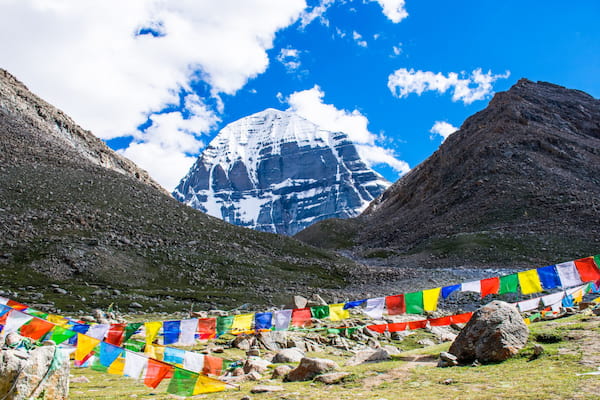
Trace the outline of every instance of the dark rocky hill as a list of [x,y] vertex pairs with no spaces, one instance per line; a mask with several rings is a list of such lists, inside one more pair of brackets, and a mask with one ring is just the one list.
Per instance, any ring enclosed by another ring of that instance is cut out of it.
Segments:
[[292,239],[233,226],[185,206],[174,199],[131,162],[117,155],[89,132],[82,129],[63,113],[37,97],[7,72],[0,69],[0,289],[6,295],[31,303],[49,303],[50,299],[62,310],[77,309],[82,306],[105,306],[113,302],[126,308],[133,302],[159,310],[189,308],[193,302],[198,309],[245,303],[278,304],[290,293],[309,291],[313,288],[330,288],[344,286],[348,268],[354,263],[327,251],[319,250]]
[[351,249],[355,257],[372,257],[385,264],[435,266],[477,265],[526,266],[600,253],[600,101],[583,92],[543,82],[536,83],[522,79],[508,91],[496,94],[486,109],[468,118],[459,130],[448,138],[434,154],[393,185],[357,218],[349,220],[330,220],[319,223],[299,233],[296,237],[309,243],[325,247]]

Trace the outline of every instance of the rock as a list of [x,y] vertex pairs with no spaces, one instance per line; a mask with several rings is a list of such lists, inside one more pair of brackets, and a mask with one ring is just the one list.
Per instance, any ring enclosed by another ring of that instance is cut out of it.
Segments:
[[433,340],[426,338],[418,341],[417,344],[421,345],[425,347],[433,346],[436,344]]
[[442,342],[450,342],[455,340],[457,336],[457,335],[452,329],[448,327],[438,326],[432,326],[434,327],[429,327],[427,330],[432,333]]
[[232,341],[231,346],[237,348],[241,350],[247,351],[251,348],[253,344],[254,338],[250,337],[246,335],[239,335]]
[[349,372],[333,372],[335,373],[331,373],[320,375],[316,377],[315,377],[314,381],[323,383],[328,385],[342,383],[343,379],[352,374]]
[[454,383],[454,380],[452,378],[448,378],[441,382],[442,384],[449,385]]
[[269,364],[271,363],[267,361],[259,358],[253,358],[247,359],[244,364],[243,369],[246,374],[248,374],[252,372],[264,373],[268,368]]
[[471,319],[457,337],[450,347],[449,352],[455,355],[460,363],[469,363],[476,359],[482,363],[490,363],[503,361],[515,355],[527,342],[529,330],[515,307],[507,303],[499,301],[494,301],[477,310]]
[[90,383],[90,381],[87,377],[83,376],[77,376],[79,377],[74,377],[70,379],[70,382],[73,383]]
[[239,367],[237,368],[235,368],[232,372],[232,376],[241,376],[245,374],[243,368]]
[[390,355],[397,355],[401,353],[401,352],[397,347],[390,345],[385,345],[381,347],[386,350]]
[[267,332],[260,332],[257,336],[257,342],[261,347],[270,351],[278,351],[282,348],[286,347],[287,343],[287,336],[285,331],[271,331]]
[[258,357],[260,356],[260,350],[257,346],[253,346],[246,352],[246,356],[251,357],[251,356]]
[[224,353],[224,348],[221,346],[217,346],[212,348],[211,347],[210,351],[217,354]]
[[131,308],[140,309],[144,307],[140,304],[136,302],[132,302],[129,307]]
[[[42,346],[31,351],[27,360],[17,357],[14,350],[0,350],[0,398],[7,400],[19,400],[32,398],[39,399],[65,400],[68,398],[70,365],[68,355],[62,350],[55,346]],[[54,362],[54,367],[49,373],[48,369]],[[9,392],[16,379],[16,384],[13,390]],[[48,371],[45,381],[41,381]]]
[[318,294],[313,294],[307,304],[307,306],[321,306],[328,305],[328,303]]
[[447,367],[454,366],[458,365],[458,360],[456,356],[450,353],[446,352],[442,352],[441,354],[440,352],[440,359],[438,362],[437,366],[442,368]]
[[58,287],[56,289],[55,287],[53,291],[55,292],[55,293],[64,295],[68,293],[68,291],[62,288]]
[[300,362],[304,356],[304,352],[297,348],[288,348],[290,349],[285,349],[278,352],[273,358],[272,363],[281,363]]
[[262,375],[254,370],[246,375],[248,381],[257,381],[261,379],[262,379]]
[[276,367],[273,371],[271,378],[274,379],[284,378],[293,368],[291,366],[287,365],[281,365]]
[[253,394],[284,391],[283,390],[285,389],[281,386],[269,385],[258,385],[253,387],[250,391]]
[[375,362],[388,360],[392,359],[389,353],[385,348],[380,348],[378,349],[365,349],[358,352],[351,358],[346,362],[346,366],[354,366],[368,362]]
[[305,297],[297,295],[294,295],[290,303],[284,308],[289,309],[298,309],[305,308],[307,305],[308,301]]
[[306,357],[301,360],[299,366],[289,372],[284,381],[294,382],[292,381],[304,381],[313,379],[315,376],[338,369],[340,367],[333,361],[328,359],[316,358],[308,358]]
[[252,398],[250,396],[246,395],[247,396],[243,396],[240,400],[251,400]]
[[536,359],[540,357],[545,351],[544,347],[543,346],[539,344],[535,344],[533,348],[533,353],[530,357],[529,360],[531,361]]

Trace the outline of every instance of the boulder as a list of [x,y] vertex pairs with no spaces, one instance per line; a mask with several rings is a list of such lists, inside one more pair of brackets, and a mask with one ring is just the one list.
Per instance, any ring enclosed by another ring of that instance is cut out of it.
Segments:
[[253,387],[250,391],[253,394],[284,391],[283,390],[285,389],[281,386],[267,385],[258,385]]
[[376,362],[383,361],[391,359],[390,353],[384,348],[373,349],[369,348],[369,349],[360,350],[351,358],[346,362],[346,366],[354,366],[365,363],[370,362]]
[[297,348],[288,348],[290,349],[285,349],[278,352],[273,358],[272,363],[281,363],[300,362],[304,356],[304,352]]
[[49,400],[62,400],[68,398],[70,365],[68,355],[62,350],[55,346],[42,346],[31,351],[26,358],[22,358],[23,351],[6,349],[0,350],[0,398],[7,400],[19,400],[31,398]]
[[243,367],[244,373],[248,374],[252,372],[257,372],[261,374],[265,372],[270,364],[270,362],[256,357],[253,357],[246,360]]
[[283,378],[293,369],[291,366],[287,365],[281,365],[276,367],[273,371],[271,378],[274,379]]
[[299,365],[287,374],[285,380],[289,382],[298,381],[305,381],[313,379],[315,376],[329,372],[337,369],[340,367],[333,361],[328,359],[316,358],[308,358],[306,357],[301,360]]
[[477,310],[449,348],[449,352],[455,355],[460,363],[470,363],[477,360],[483,363],[501,362],[515,355],[527,342],[529,330],[515,306],[501,301],[494,301]]
[[292,298],[290,303],[286,305],[285,309],[298,309],[305,308],[307,305],[308,301],[305,297],[297,295],[296,295]]
[[334,373],[330,373],[317,376],[314,380],[316,382],[320,382],[328,385],[341,383],[347,376],[351,375],[351,373],[349,372],[332,372]]

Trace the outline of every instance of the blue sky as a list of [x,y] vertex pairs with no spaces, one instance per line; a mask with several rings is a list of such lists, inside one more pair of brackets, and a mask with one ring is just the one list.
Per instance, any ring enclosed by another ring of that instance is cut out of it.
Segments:
[[273,0],[170,2],[131,0],[127,5],[111,0],[98,5],[86,0],[78,2],[18,0],[0,0],[0,67],[8,69],[34,91],[73,116],[75,120],[150,172],[164,186],[171,190],[222,126],[268,107],[293,110],[330,130],[347,130],[373,168],[392,181],[431,155],[449,133],[469,116],[485,107],[494,92],[506,90],[521,77],[551,82],[600,96],[600,2],[592,0],[575,2],[471,1],[456,2],[416,0],[309,0]]

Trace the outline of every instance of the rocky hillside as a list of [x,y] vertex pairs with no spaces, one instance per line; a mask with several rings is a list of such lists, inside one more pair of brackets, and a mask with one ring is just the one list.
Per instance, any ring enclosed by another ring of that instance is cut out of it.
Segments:
[[83,302],[90,306],[108,305],[113,302],[123,307],[137,302],[143,307],[189,308],[192,302],[203,308],[248,302],[279,304],[287,294],[318,287],[327,288],[343,286],[346,270],[352,263],[329,252],[316,249],[292,239],[236,227],[192,209],[172,198],[131,162],[117,155],[91,134],[79,127],[63,113],[37,97],[3,69],[0,73],[0,288],[6,295],[28,302],[46,302],[55,294],[56,308],[75,307]]
[[391,184],[369,168],[360,157],[355,146],[344,133],[323,130],[313,123],[293,113],[268,109],[233,122],[225,127],[206,148],[173,193],[175,198],[195,208],[233,224],[268,232],[292,235],[318,221],[329,218],[347,218],[359,215],[371,201],[380,195]]
[[597,253],[600,248],[600,101],[582,92],[543,82],[537,83],[522,79],[508,91],[496,94],[487,108],[467,119],[460,129],[449,137],[434,154],[393,185],[358,218],[346,221],[331,220],[320,223],[298,234],[297,238],[323,247],[351,249],[356,257],[374,257],[384,264],[435,266],[474,265],[538,265]]

